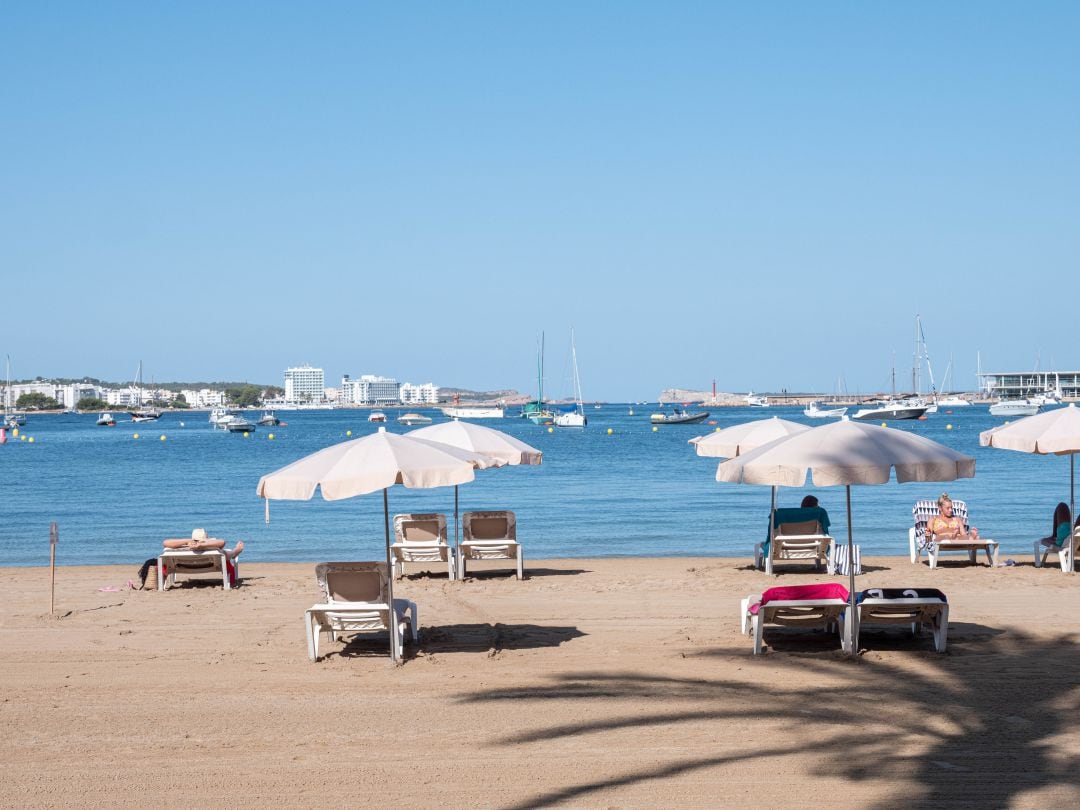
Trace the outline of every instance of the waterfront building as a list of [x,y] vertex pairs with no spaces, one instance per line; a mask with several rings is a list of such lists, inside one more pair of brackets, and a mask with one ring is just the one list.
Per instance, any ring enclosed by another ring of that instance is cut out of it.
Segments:
[[1063,399],[1080,399],[1080,371],[1028,371],[1026,372],[984,372],[978,374],[981,391],[990,398],[1009,399],[1025,398],[1048,393],[1053,394]]
[[291,404],[314,403],[322,402],[324,397],[324,370],[306,365],[286,369],[284,386],[285,392],[284,398],[286,402]]
[[429,382],[422,385],[415,385],[407,382],[400,385],[400,400],[402,404],[413,405],[433,405],[438,403],[439,387]]
[[89,383],[74,383],[58,387],[58,392],[61,396],[56,397],[57,401],[61,403],[65,409],[69,410],[74,409],[80,400],[90,398],[103,398],[103,390]]
[[111,406],[119,408],[123,408],[136,407],[149,399],[142,390],[133,386],[129,386],[118,389],[107,389],[105,392],[105,401]]
[[189,389],[185,389],[180,392],[190,408],[209,408],[223,406],[227,404],[227,397],[225,391],[205,388],[200,390]]
[[400,384],[395,379],[373,375],[362,375],[357,379],[350,379],[346,375],[342,381],[342,403],[368,405],[395,405],[401,403]]

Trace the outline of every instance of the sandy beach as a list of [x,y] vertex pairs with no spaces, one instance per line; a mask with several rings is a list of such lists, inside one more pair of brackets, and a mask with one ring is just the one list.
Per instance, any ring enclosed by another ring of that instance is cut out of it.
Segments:
[[421,639],[398,668],[389,663],[385,638],[324,644],[325,660],[309,663],[303,633],[303,610],[319,600],[312,565],[247,563],[242,587],[230,593],[209,582],[160,592],[98,589],[123,586],[136,573],[130,566],[64,567],[57,571],[57,613],[49,616],[47,568],[0,569],[3,598],[0,674],[4,805],[27,807],[221,806],[584,807],[757,807],[1034,806],[1080,803],[1078,704],[1080,579],[1029,565],[992,569],[947,563],[936,572],[899,558],[870,558],[859,586],[937,586],[949,596],[952,613],[947,654],[935,654],[929,637],[913,639],[899,631],[864,633],[857,659],[843,657],[834,636],[778,630],[766,634],[767,654],[754,658],[751,640],[738,632],[738,598],[767,587],[830,580],[808,572],[769,577],[751,570],[746,558],[531,560],[525,582],[488,571],[461,583],[423,574],[406,578],[397,590],[420,604]]

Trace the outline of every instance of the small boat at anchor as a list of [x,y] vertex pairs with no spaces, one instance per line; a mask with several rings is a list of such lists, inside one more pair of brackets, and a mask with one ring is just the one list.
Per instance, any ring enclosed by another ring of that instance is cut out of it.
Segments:
[[96,426],[116,426],[116,421],[112,413],[108,412],[101,413],[96,422]]
[[374,423],[384,423],[387,421],[386,418],[385,413],[379,410],[375,410],[369,414],[368,421]]
[[280,419],[275,415],[273,411],[266,411],[260,418],[257,423],[260,426],[277,426],[281,424]]
[[655,413],[651,415],[650,420],[652,424],[693,424],[702,422],[710,416],[709,412],[699,412],[695,413],[684,411],[680,408],[672,408],[672,413]]
[[808,404],[803,411],[804,415],[810,418],[836,418],[843,417],[847,411],[847,407],[822,407],[821,403],[815,401]]
[[429,417],[415,413],[407,413],[398,417],[397,421],[402,424],[407,426],[431,424],[433,420]]
[[994,416],[1017,417],[1033,416],[1039,413],[1041,407],[1038,403],[1025,399],[1018,399],[1014,400],[1002,400],[989,406],[989,413]]
[[924,416],[927,411],[927,405],[917,405],[901,400],[887,400],[858,410],[854,415],[855,420],[914,420]]
[[227,422],[225,426],[228,431],[234,433],[243,433],[254,432],[256,429],[256,423],[239,416],[233,416],[231,420]]

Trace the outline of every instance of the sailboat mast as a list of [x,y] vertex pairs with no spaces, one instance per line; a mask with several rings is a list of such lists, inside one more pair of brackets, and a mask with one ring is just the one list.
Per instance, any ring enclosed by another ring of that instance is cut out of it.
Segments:
[[913,393],[917,395],[921,393],[921,387],[920,372],[921,368],[920,339],[921,328],[920,317],[917,313],[915,324],[915,336],[912,375],[912,387]]
[[574,379],[574,391],[577,403],[578,410],[583,416],[583,402],[576,353],[576,341],[573,326],[571,329],[572,355],[572,367]]

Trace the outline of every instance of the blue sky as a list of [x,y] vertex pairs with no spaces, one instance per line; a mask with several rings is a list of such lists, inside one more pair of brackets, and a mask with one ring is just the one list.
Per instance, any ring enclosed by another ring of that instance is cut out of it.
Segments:
[[534,391],[537,336],[546,331],[549,392],[566,392],[570,327],[575,326],[584,394],[603,399],[653,398],[664,387],[832,391],[842,375],[850,392],[887,389],[894,352],[899,379],[909,379],[915,315],[920,313],[937,375],[954,356],[956,388],[973,388],[977,350],[986,370],[1080,367],[1074,318],[1080,233],[1080,5],[1073,3],[413,3],[47,3],[8,4],[0,28],[0,257],[5,291],[0,351],[12,355],[15,375],[132,377],[140,359],[154,378],[280,381],[284,367],[307,362],[325,367],[328,379],[374,372],[418,383]]

